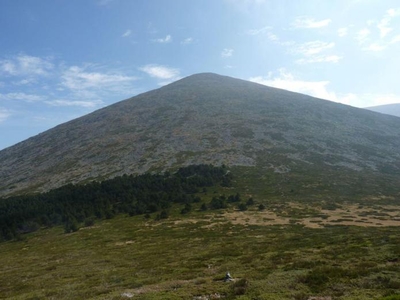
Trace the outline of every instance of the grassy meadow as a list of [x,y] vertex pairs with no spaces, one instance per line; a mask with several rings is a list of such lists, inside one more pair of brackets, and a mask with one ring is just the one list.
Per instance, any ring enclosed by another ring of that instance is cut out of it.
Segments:
[[[192,210],[186,214],[180,214],[183,206],[177,204],[172,207],[168,219],[156,220],[156,213],[147,218],[142,215],[138,216],[119,215],[111,219],[96,221],[93,226],[80,228],[77,232],[66,234],[61,226],[22,235],[20,240],[0,243],[0,299],[227,299],[292,299],[296,300],[319,299],[323,300],[334,299],[400,299],[400,212],[393,195],[385,195],[372,191],[370,196],[358,195],[351,202],[351,195],[341,196],[336,194],[338,201],[332,201],[335,195],[323,198],[323,187],[314,187],[318,192],[311,195],[308,202],[306,197],[309,186],[305,183],[294,185],[288,175],[273,176],[273,172],[258,174],[242,167],[233,170],[237,182],[233,188],[212,187],[200,195],[202,202],[193,204]],[[208,203],[214,195],[229,194],[241,193],[243,203],[251,196],[255,203],[239,211],[237,202],[222,210],[201,210],[201,204]],[[225,283],[223,279],[228,270],[235,281]]]

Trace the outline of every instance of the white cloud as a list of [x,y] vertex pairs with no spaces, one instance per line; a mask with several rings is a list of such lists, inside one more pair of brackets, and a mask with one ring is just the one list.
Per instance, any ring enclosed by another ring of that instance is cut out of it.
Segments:
[[279,40],[278,36],[270,32],[269,33],[268,31],[267,36],[269,40],[275,42]]
[[380,33],[380,37],[383,38],[392,31],[393,31],[393,27],[389,27],[389,25],[393,18],[400,16],[400,9],[392,9],[394,8],[387,10],[386,14],[380,21],[377,25],[378,30],[379,28]]
[[266,26],[258,29],[251,29],[246,31],[246,34],[251,35],[257,35],[265,33],[272,29],[272,27],[270,26]]
[[25,78],[27,79],[23,79],[18,81],[11,82],[15,85],[27,85],[35,83],[37,80],[33,78]]
[[303,56],[303,57],[294,61],[298,64],[317,63],[335,63],[339,62],[342,58],[341,56],[333,54],[326,54],[325,52],[330,49],[334,48],[335,43],[331,42],[314,41],[301,44],[295,44],[291,46],[289,51],[294,54],[298,54]]
[[319,55],[321,56],[316,56],[308,58],[304,58],[296,60],[296,63],[300,64],[315,63],[327,62],[330,63],[338,63],[343,57],[336,55]]
[[272,28],[271,26],[267,26],[257,29],[246,30],[245,34],[255,36],[259,35],[263,35],[265,34],[270,41],[279,43],[279,37],[273,33],[271,32]]
[[61,81],[62,86],[66,87],[72,90],[97,89],[106,89],[115,91],[125,86],[138,78],[135,77],[127,76],[120,74],[114,73],[110,73],[88,72],[83,68],[76,66],[72,66],[63,72],[61,77],[62,83]]
[[289,72],[284,69],[279,69],[279,76],[273,77],[271,72],[267,77],[258,76],[249,78],[249,80],[258,83],[269,86],[283,89],[291,91],[296,92],[307,94],[318,98],[331,100],[337,97],[332,93],[328,92],[327,87],[330,81],[306,81],[297,79]]
[[35,102],[39,101],[43,101],[45,98],[44,96],[38,95],[28,94],[21,92],[16,92],[14,93],[0,94],[0,100],[17,101]]
[[292,51],[306,56],[310,56],[321,53],[322,52],[335,46],[335,43],[331,42],[330,43],[319,41],[311,41],[313,42],[308,42],[301,44],[297,45]]
[[356,36],[356,38],[360,44],[361,44],[367,41],[368,37],[370,34],[371,33],[369,29],[367,28],[365,28],[359,31],[358,32]]
[[363,48],[363,50],[375,52],[379,52],[385,50],[387,47],[387,45],[377,43],[373,43],[368,46]]
[[339,28],[337,31],[339,37],[343,37],[347,35],[348,33],[348,28],[344,28],[346,27],[342,28]]
[[190,38],[187,38],[181,41],[181,44],[185,45],[193,43],[193,41],[194,41],[192,37],[188,37]]
[[392,44],[399,43],[400,41],[400,35],[396,35],[398,36],[393,37],[390,42],[390,44]]
[[249,78],[250,81],[277,88],[279,88],[291,91],[306,94],[318,98],[332,101],[357,107],[365,107],[381,105],[393,103],[400,103],[400,95],[390,94],[372,94],[336,93],[333,91],[329,90],[330,81],[307,81],[297,78],[292,74],[284,69],[279,69],[279,76],[274,76],[271,72],[266,76],[258,76]]
[[85,101],[65,100],[53,100],[51,101],[45,101],[45,103],[50,105],[53,106],[67,106],[67,107],[71,106],[75,106],[87,108],[95,108],[101,106],[103,103],[103,101],[99,100]]
[[0,60],[0,73],[12,76],[40,76],[49,75],[49,73],[54,67],[49,58],[43,58],[26,55],[18,55],[8,59],[4,60]]
[[234,50],[233,49],[225,48],[221,53],[221,57],[224,58],[232,57],[233,55]]
[[3,122],[8,119],[11,115],[10,111],[6,109],[2,108],[0,108],[0,123]]
[[387,34],[393,30],[393,28],[388,27],[389,21],[389,19],[388,18],[384,18],[379,22],[377,26],[380,32],[380,37],[382,38],[386,36]]
[[164,38],[153,39],[152,41],[154,42],[161,43],[169,43],[173,40],[172,39],[171,35],[166,35],[166,37]]
[[155,64],[149,64],[139,68],[139,69],[152,77],[165,80],[171,80],[179,77],[180,71],[177,69]]
[[131,35],[132,33],[133,32],[129,29],[127,30],[123,33],[121,37],[127,37]]
[[[380,21],[375,21],[371,20],[366,23],[370,28],[365,28],[359,31],[356,36],[356,40],[363,46],[362,50],[366,51],[375,52],[380,52],[385,50],[394,44],[400,42],[400,35],[391,36],[391,35],[398,26],[390,26],[394,18],[400,16],[400,8],[396,9],[391,9],[387,10],[385,14]],[[371,27],[372,25],[376,25],[376,29]],[[375,32],[377,28],[378,32]],[[379,36],[377,35],[379,32]]]
[[326,27],[327,26],[331,23],[331,19],[326,19],[318,21],[317,21],[313,18],[302,16],[300,17],[296,18],[292,24],[293,27],[296,28],[306,28],[310,29]]

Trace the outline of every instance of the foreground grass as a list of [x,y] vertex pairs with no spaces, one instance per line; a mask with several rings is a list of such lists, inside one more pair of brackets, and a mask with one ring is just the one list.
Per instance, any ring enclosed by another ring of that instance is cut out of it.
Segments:
[[[223,211],[204,212],[196,211],[184,216],[178,215],[178,206],[169,219],[161,221],[146,220],[139,216],[133,217],[119,216],[111,220],[106,220],[71,234],[64,234],[62,228],[54,228],[27,235],[23,241],[0,243],[0,299],[129,299],[197,299],[204,299],[208,296],[217,294],[228,299],[307,299],[311,296],[330,296],[334,299],[379,299],[395,295],[400,286],[400,238],[397,227],[370,227],[331,225],[316,229],[294,224],[276,225],[264,225],[233,224]],[[222,281],[227,270],[237,281],[228,283]],[[261,213],[253,210],[242,213],[250,217]]]
[[[65,234],[62,227],[46,229],[22,236],[22,241],[0,243],[0,299],[211,299],[220,297],[227,299],[282,299],[307,300],[314,295],[334,299],[399,299],[400,281],[400,210],[397,204],[397,190],[391,182],[388,188],[378,182],[366,185],[367,190],[357,193],[352,175],[336,182],[329,182],[329,178],[337,178],[333,173],[316,183],[305,175],[300,180],[292,177],[291,173],[276,174],[272,171],[258,172],[249,168],[235,168],[235,188],[212,187],[201,197],[207,204],[214,195],[240,193],[244,202],[251,196],[257,202],[246,211],[237,211],[237,204],[233,204],[226,210],[200,211],[201,203],[194,204],[191,213],[181,215],[182,206],[173,206],[168,219],[155,221],[155,213],[148,219],[138,216],[119,215],[113,219],[96,222],[94,226],[83,228],[74,233]],[[236,281],[226,283],[222,280],[228,270]],[[258,210],[258,204],[263,204],[264,210]]]

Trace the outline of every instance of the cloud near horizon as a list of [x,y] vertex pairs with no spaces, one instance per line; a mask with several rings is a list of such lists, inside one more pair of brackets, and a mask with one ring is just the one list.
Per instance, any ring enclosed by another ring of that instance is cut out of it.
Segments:
[[138,69],[146,73],[150,76],[154,78],[166,80],[171,80],[180,76],[180,72],[179,69],[167,67],[167,66],[160,65],[154,64],[150,64],[143,66]]
[[387,104],[400,103],[400,96],[393,94],[383,94],[361,93],[362,94],[348,93],[338,94],[333,91],[329,90],[330,81],[307,81],[297,78],[291,73],[282,68],[278,70],[279,75],[274,77],[272,71],[266,76],[258,76],[249,78],[248,80],[254,82],[268,86],[283,89],[308,95],[318,98],[331,101],[362,108],[366,107],[383,105]]
[[331,19],[326,19],[318,21],[317,21],[313,18],[305,16],[299,16],[301,17],[297,17],[292,24],[293,27],[296,28],[313,29],[325,27],[329,25],[332,21]]

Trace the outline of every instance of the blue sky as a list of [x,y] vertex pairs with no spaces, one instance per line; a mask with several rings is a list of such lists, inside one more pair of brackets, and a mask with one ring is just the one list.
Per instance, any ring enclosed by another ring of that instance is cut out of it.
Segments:
[[400,87],[398,74],[400,67],[400,2],[396,0],[337,0],[333,1],[303,0],[53,0],[29,1],[25,0],[1,0],[0,8],[0,150],[62,123],[116,102],[158,87],[195,73],[212,72],[257,82],[359,107],[365,107],[400,102]]

